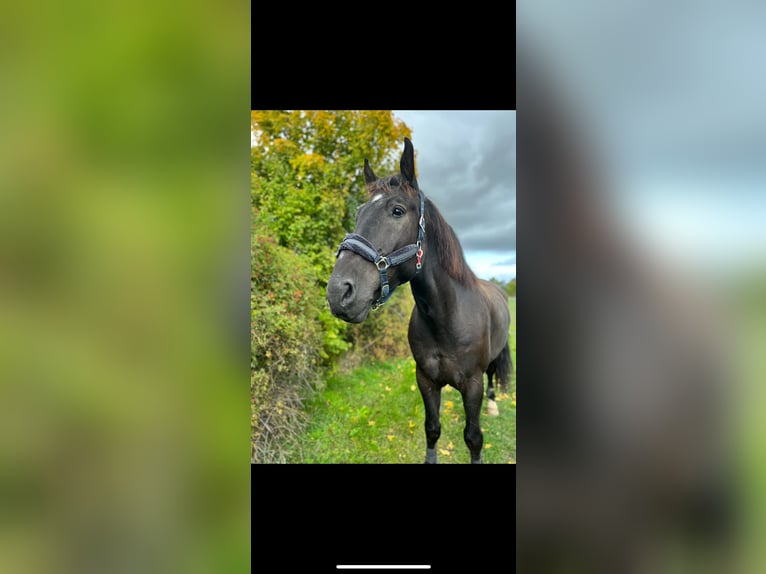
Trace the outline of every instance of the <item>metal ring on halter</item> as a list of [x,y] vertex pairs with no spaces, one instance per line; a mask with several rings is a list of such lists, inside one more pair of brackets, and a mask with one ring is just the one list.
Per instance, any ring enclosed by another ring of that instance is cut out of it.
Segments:
[[[383,256],[381,256],[375,263],[376,266],[379,271],[384,270],[390,267],[390,262],[388,258]],[[383,263],[383,265],[381,268],[381,263]]]

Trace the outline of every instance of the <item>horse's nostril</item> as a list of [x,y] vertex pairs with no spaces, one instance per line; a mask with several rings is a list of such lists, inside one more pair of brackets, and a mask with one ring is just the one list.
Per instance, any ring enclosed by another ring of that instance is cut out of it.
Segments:
[[349,281],[344,281],[343,285],[345,289],[341,299],[341,304],[346,305],[353,297],[354,289],[353,284]]

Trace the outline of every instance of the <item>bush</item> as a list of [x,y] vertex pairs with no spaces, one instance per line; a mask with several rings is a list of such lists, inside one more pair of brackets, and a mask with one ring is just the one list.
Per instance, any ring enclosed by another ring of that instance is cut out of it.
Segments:
[[319,314],[324,304],[313,267],[303,258],[280,246],[271,238],[263,235],[256,226],[251,237],[251,457],[253,462],[282,462],[284,449],[302,429],[305,422],[302,405],[304,399],[321,381],[319,369],[323,335]]

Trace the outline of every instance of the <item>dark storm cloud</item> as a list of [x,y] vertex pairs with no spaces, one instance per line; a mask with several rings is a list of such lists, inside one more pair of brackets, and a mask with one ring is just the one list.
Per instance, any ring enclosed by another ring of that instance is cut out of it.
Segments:
[[516,250],[516,191],[515,186],[516,132],[515,111],[394,111],[395,115],[404,121],[412,130],[412,139],[416,152],[416,162],[420,186],[454,229],[466,251],[478,250],[508,254]]

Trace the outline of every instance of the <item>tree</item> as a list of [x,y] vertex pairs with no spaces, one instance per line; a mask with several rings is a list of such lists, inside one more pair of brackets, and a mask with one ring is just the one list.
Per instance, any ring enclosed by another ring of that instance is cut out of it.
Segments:
[[356,207],[366,200],[366,192],[361,175],[365,157],[381,172],[395,171],[404,136],[411,137],[411,130],[389,111],[252,111],[251,116],[252,147],[251,152],[251,185],[253,206],[258,208],[264,225],[269,229],[280,244],[308,256],[317,268],[320,278],[325,279],[332,267],[332,255],[345,231],[353,228]]

